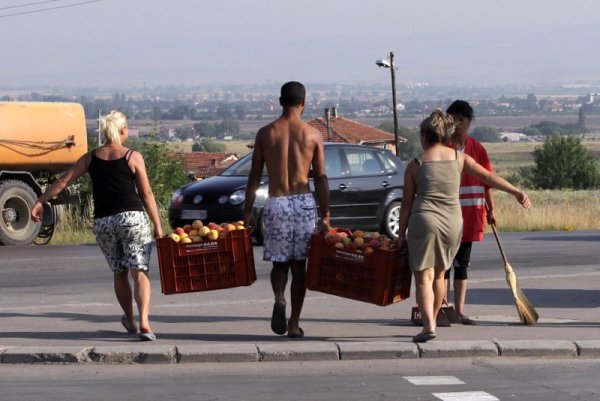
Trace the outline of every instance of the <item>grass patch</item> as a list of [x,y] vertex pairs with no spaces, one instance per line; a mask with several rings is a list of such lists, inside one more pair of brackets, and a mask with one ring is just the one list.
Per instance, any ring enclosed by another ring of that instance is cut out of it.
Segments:
[[[514,231],[519,232],[544,231],[600,230],[600,191],[541,190],[537,191],[527,191],[533,205],[531,209],[523,209],[510,194],[494,190],[495,213],[497,221],[497,226],[500,231]],[[492,232],[488,226],[488,232]]]

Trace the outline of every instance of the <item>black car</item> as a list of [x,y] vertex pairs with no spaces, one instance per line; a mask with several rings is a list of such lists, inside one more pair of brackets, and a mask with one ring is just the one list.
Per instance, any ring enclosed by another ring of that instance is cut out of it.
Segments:
[[[390,150],[368,146],[334,143],[324,143],[326,171],[329,180],[330,200],[331,226],[352,229],[361,229],[367,231],[378,231],[390,237],[397,236],[399,214],[403,191],[404,164]],[[247,178],[250,171],[252,154],[248,154],[217,176],[212,177],[183,186],[175,191],[169,205],[169,222],[173,228],[182,226],[198,219],[206,223],[210,222],[221,223],[242,220]],[[264,175],[255,198],[254,213],[258,223],[254,235],[258,242],[262,243],[263,234],[262,213],[268,193],[268,177]]]

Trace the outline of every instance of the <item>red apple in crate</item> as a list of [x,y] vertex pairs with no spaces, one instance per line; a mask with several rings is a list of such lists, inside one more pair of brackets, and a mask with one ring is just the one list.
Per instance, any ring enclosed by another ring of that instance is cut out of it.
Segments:
[[380,247],[381,245],[381,244],[378,240],[374,239],[370,241],[369,244],[370,247],[376,249]]
[[177,235],[180,235],[186,232],[184,230],[182,227],[177,227],[174,231]]
[[187,224],[182,227],[184,231],[184,232],[189,233],[192,229],[192,225],[188,224]]
[[354,252],[358,249],[356,243],[352,242],[350,242],[346,245],[346,249],[350,252]]

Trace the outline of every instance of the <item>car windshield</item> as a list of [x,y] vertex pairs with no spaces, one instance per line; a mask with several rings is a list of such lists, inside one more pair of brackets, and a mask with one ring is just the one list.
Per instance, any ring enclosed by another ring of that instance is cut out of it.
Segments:
[[[248,154],[226,169],[219,175],[223,176],[248,176],[251,169],[252,153]],[[263,175],[264,177],[267,170],[263,169]]]

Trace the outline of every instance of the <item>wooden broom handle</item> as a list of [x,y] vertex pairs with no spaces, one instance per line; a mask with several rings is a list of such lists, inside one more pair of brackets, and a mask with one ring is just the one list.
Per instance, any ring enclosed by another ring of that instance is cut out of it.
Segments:
[[[509,262],[508,261],[504,251],[500,240],[497,231],[496,226],[494,222],[493,222],[489,224],[492,228],[492,230],[500,250],[501,256],[505,264]],[[489,206],[485,202],[485,206],[486,212],[490,213],[489,212]]]

